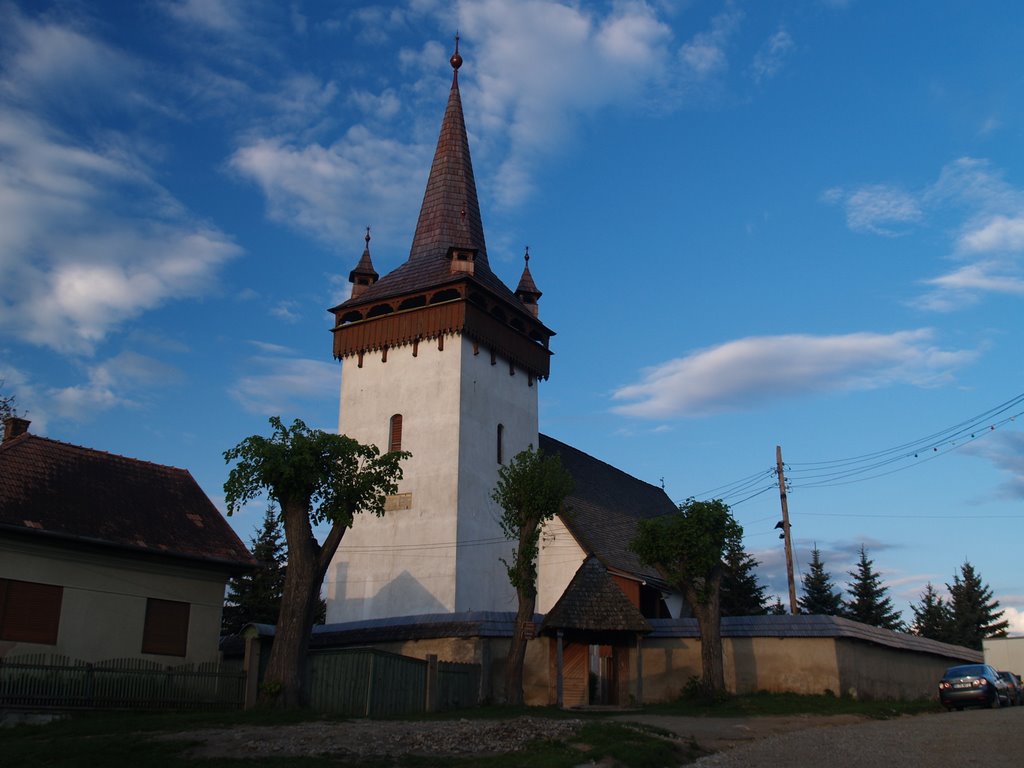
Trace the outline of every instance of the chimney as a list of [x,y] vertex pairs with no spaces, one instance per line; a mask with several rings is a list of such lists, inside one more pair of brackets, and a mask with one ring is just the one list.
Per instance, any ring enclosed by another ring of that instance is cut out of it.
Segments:
[[31,422],[26,419],[14,416],[10,416],[4,420],[4,426],[3,443],[28,432],[28,428]]

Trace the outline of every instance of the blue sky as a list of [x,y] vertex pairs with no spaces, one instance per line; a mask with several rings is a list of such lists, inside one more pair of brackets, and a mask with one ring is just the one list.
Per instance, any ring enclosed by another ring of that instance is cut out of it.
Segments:
[[[266,432],[270,414],[336,429],[340,367],[331,357],[328,308],[344,298],[369,225],[374,266],[386,273],[406,258],[447,94],[454,30],[462,35],[460,81],[492,268],[514,287],[528,244],[544,322],[556,331],[551,379],[540,386],[541,430],[664,488],[675,499],[721,495],[730,503],[773,594],[787,592],[772,468],[780,444],[792,483],[789,500],[798,569],[805,569],[815,542],[839,587],[864,544],[901,610],[931,582],[942,588],[966,558],[981,572],[1018,632],[1024,633],[1024,415],[1024,355],[1024,65],[1024,12],[1017,3],[721,2],[408,2],[395,4],[186,1],[0,2],[0,378],[41,435],[188,469],[223,509],[224,451],[249,434]],[[231,520],[248,541],[262,513],[254,507]]]

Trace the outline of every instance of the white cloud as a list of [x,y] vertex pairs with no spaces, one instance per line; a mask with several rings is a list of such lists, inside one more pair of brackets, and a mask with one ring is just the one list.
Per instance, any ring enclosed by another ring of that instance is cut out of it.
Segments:
[[[217,267],[240,251],[224,234],[195,220],[156,180],[145,159],[147,151],[114,131],[95,130],[91,136],[69,134],[31,112],[48,91],[44,86],[37,92],[30,86],[60,76],[64,88],[75,90],[75,72],[50,61],[59,54],[41,49],[36,38],[61,39],[60,31],[19,18],[12,28],[18,35],[10,44],[20,65],[0,80],[0,142],[0,288],[0,333],[67,352],[89,355],[97,344],[127,321],[170,300],[199,295],[215,284]],[[80,41],[73,62],[100,61],[99,66],[81,66],[90,83],[119,68],[104,65],[122,56],[74,31],[65,30],[67,39]],[[29,85],[17,79],[18,72],[36,73]],[[112,74],[110,88],[120,81]]]
[[830,336],[793,335],[745,338],[698,351],[647,369],[639,382],[622,387],[613,393],[613,399],[627,402],[612,409],[617,413],[647,418],[690,417],[750,409],[766,402],[810,394],[906,384],[925,387],[948,379],[954,370],[976,357],[971,350],[943,350],[934,345],[931,330],[924,329],[886,334],[864,333]]
[[689,75],[694,79],[703,80],[728,70],[728,60],[726,49],[730,38],[738,28],[743,16],[742,11],[730,10],[720,14],[713,19],[709,30],[697,34],[681,47],[679,55]]
[[755,54],[752,64],[752,73],[754,81],[759,83],[774,77],[781,69],[785,59],[794,46],[793,39],[784,27],[780,27],[761,47]]
[[966,446],[965,451],[985,459],[1006,476],[998,491],[1000,498],[1018,500],[1024,499],[1024,433],[1007,428],[1001,428],[983,439],[972,442]]
[[928,215],[940,213],[943,221],[961,220],[951,241],[949,258],[961,263],[944,274],[920,281],[928,290],[908,303],[924,310],[946,312],[972,305],[991,294],[1024,296],[1024,191],[1007,183],[1001,173],[984,160],[964,157],[944,165],[935,182],[913,192],[887,185],[866,185],[848,190],[838,187],[825,191],[823,201],[843,206],[848,226],[855,231],[890,236],[908,234],[910,225],[924,224]]
[[335,362],[280,356],[256,356],[248,359],[247,366],[257,371],[238,380],[228,392],[247,411],[268,416],[280,414],[285,421],[291,420],[286,414],[295,412],[298,403],[303,401],[322,400],[324,392],[340,391],[340,365]]
[[[297,145],[280,138],[257,140],[240,147],[230,158],[230,168],[259,184],[266,197],[269,217],[318,236],[325,241],[355,251],[359,243],[349,241],[369,222],[408,222],[422,195],[423,186],[410,180],[425,179],[431,149],[425,145],[409,145],[376,136],[365,127],[355,126],[338,142],[328,146],[317,144]],[[410,231],[397,232],[387,227],[375,227],[376,240],[394,244],[408,243],[411,238],[411,223],[404,223]]]
[[886,185],[866,185],[850,190],[835,188],[827,191],[823,196],[826,202],[841,204],[845,211],[847,224],[853,231],[889,236],[896,236],[907,233],[907,229],[903,226],[896,230],[893,226],[919,223],[923,217],[920,205],[916,197],[901,189]]
[[1024,636],[1024,610],[1011,606],[1002,606],[1003,614],[1002,618],[1010,623],[1007,630],[1009,636],[1017,637]]
[[172,0],[163,4],[169,14],[183,24],[213,32],[229,35],[237,35],[246,28],[245,4],[224,0]]
[[123,352],[94,364],[84,366],[84,379],[81,383],[67,386],[41,386],[34,383],[28,375],[11,367],[0,367],[0,377],[16,396],[18,411],[27,411],[35,432],[44,433],[50,421],[56,418],[88,423],[103,412],[116,408],[134,409],[146,406],[148,392],[156,388],[176,385],[182,381],[183,375],[179,369],[152,357],[129,351]]
[[1024,296],[1024,280],[1017,265],[1011,262],[997,261],[980,261],[956,269],[944,275],[923,281],[924,285],[932,286],[932,290],[916,298],[912,303],[916,307],[930,311],[948,312],[964,308],[976,303],[986,294],[999,294]]
[[[586,7],[536,0],[515,4],[494,0],[481,0],[452,8],[434,2],[407,9],[400,20],[378,9],[371,16],[381,30],[408,18],[441,20],[462,30],[466,63],[459,75],[464,103],[472,104],[471,132],[478,175],[483,158],[492,181],[482,187],[503,206],[514,206],[531,194],[535,166],[566,143],[575,120],[583,113],[626,104],[642,104],[650,85],[667,79],[672,31],[645,2],[623,2],[602,13]],[[401,66],[419,78],[400,87],[384,82],[378,89],[356,88],[345,96],[363,117],[335,141],[312,141],[289,130],[268,130],[242,139],[230,162],[232,169],[259,185],[267,199],[269,216],[341,247],[360,227],[373,222],[380,246],[407,245],[412,231],[405,231],[414,217],[423,189],[413,181],[424,178],[437,136],[440,98],[450,73],[444,65],[450,51],[433,40],[418,49],[401,49],[397,54]]]
[[298,321],[301,316],[298,311],[301,307],[300,303],[292,300],[281,300],[269,310],[271,314],[289,323],[294,323]]
[[986,253],[996,251],[1024,251],[1024,211],[1021,215],[1011,217],[997,215],[963,233],[959,241],[959,249],[966,253]]

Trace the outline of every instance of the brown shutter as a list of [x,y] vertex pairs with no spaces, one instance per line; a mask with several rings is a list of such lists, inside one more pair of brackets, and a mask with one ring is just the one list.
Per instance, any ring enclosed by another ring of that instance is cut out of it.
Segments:
[[401,414],[396,414],[391,417],[390,426],[389,451],[397,451],[401,450],[402,440],[402,425],[403,419]]
[[189,603],[151,598],[147,600],[145,623],[143,635],[142,652],[147,653],[177,656],[186,656],[190,608]]
[[13,580],[0,579],[0,640],[56,645],[57,641],[63,591],[61,586]]

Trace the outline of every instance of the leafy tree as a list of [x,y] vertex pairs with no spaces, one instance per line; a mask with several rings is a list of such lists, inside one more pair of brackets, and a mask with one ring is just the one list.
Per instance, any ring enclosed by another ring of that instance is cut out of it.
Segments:
[[682,592],[697,619],[701,638],[702,692],[710,699],[725,692],[723,653],[721,635],[721,586],[727,568],[724,559],[731,547],[741,547],[743,529],[733,518],[727,505],[720,500],[698,501],[691,498],[679,506],[679,513],[640,521],[631,547],[643,562],[658,569],[671,585]]
[[953,619],[952,642],[981,651],[984,638],[1005,636],[1009,623],[1005,620],[1000,620],[1005,612],[997,610],[1000,604],[992,598],[992,591],[969,562],[965,561],[960,570],[960,574],[954,574],[954,582],[952,586],[946,585],[949,592]]
[[572,490],[574,482],[557,455],[548,455],[540,450],[535,451],[531,445],[502,467],[492,497],[502,510],[501,526],[506,538],[518,542],[511,563],[504,561],[511,584],[516,589],[518,605],[514,636],[510,645],[505,667],[505,694],[507,703],[517,705],[523,704],[523,672],[526,648],[525,626],[533,618],[536,602],[537,559],[541,526],[560,510],[566,497]]
[[801,577],[802,595],[798,600],[798,605],[801,612],[813,615],[827,615],[838,616],[843,615],[843,601],[840,593],[834,587],[829,573],[825,570],[820,551],[815,544],[813,551],[808,573]]
[[894,609],[891,599],[886,594],[888,588],[882,585],[879,572],[873,570],[873,561],[867,557],[866,548],[862,545],[859,550],[860,556],[855,570],[848,572],[852,579],[848,584],[849,599],[846,604],[844,614],[847,618],[867,624],[900,632],[905,628],[899,613]]
[[764,615],[768,612],[767,603],[768,599],[765,593],[765,586],[759,583],[755,571],[760,562],[744,550],[740,542],[729,541],[724,559],[726,568],[721,587],[720,607],[722,616],[739,616]]
[[[382,455],[374,445],[364,445],[348,437],[309,428],[298,418],[287,428],[276,415],[269,420],[274,432],[270,438],[254,434],[223,454],[227,463],[236,462],[224,486],[228,515],[264,492],[280,507],[288,549],[288,563],[276,633],[264,678],[263,700],[288,708],[305,704],[303,685],[305,658],[321,584],[328,566],[345,533],[359,511],[383,516],[385,496],[397,493],[397,483],[402,477],[400,462],[410,455],[405,452],[390,452]],[[331,525],[322,545],[313,536],[313,525]]]
[[953,613],[950,605],[935,589],[933,585],[929,582],[921,596],[921,604],[911,604],[911,608],[914,618],[911,630],[915,635],[943,642],[954,642],[953,619]]

